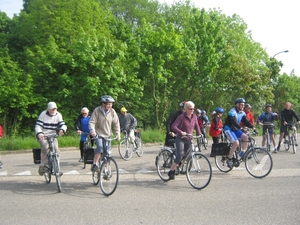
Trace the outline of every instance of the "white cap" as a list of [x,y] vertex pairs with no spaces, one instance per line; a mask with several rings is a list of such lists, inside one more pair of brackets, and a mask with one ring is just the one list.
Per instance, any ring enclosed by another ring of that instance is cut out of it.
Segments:
[[52,109],[57,108],[57,106],[55,102],[49,102],[48,105],[47,109]]

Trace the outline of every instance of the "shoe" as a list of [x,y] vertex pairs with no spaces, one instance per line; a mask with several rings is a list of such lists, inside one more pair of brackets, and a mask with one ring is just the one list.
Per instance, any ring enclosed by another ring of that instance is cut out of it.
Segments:
[[170,170],[168,173],[169,178],[171,179],[175,179],[175,169],[174,171]]
[[273,153],[277,153],[279,149],[278,145],[276,148],[275,146]]
[[231,159],[227,159],[226,164],[227,162],[227,166],[230,168],[233,168],[233,160]]
[[297,142],[295,140],[295,146],[298,146]]
[[39,168],[38,172],[40,176],[43,176],[44,172],[44,166],[39,166]]
[[83,162],[83,158],[81,158],[80,157],[79,162]]
[[280,146],[279,144],[276,148],[276,152],[278,152],[280,150]]
[[93,164],[91,168],[91,171],[97,171],[98,170],[98,166],[95,164]]
[[3,164],[0,160],[0,170],[3,166]]
[[60,171],[60,176],[64,175],[62,174],[64,173]]
[[211,157],[215,157],[215,155],[211,153],[210,156]]

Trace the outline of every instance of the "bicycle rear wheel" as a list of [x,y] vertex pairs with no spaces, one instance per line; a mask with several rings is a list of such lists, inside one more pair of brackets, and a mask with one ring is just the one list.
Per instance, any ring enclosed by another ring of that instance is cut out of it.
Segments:
[[128,139],[126,139],[121,141],[118,147],[119,153],[122,159],[124,159],[126,161],[130,160],[132,157],[133,153],[132,148],[132,144],[131,146]]
[[93,183],[94,185],[98,185],[100,178],[99,174],[99,170],[95,171],[92,172],[92,177]]
[[170,172],[171,166],[174,160],[173,158],[173,154],[171,151],[167,150],[164,150],[160,152],[157,158],[157,163],[156,168],[157,166],[157,172],[160,178],[164,181],[169,181],[170,179],[168,175],[169,170]]
[[225,172],[226,173],[232,170],[233,168],[234,167],[230,168],[227,165],[227,163],[228,155],[221,155],[223,156],[218,155],[216,156],[215,157],[215,163],[217,167],[221,172]]
[[61,182],[61,175],[60,166],[57,158],[55,156],[53,159],[53,168],[54,174],[56,178],[56,182],[58,189],[59,193],[60,192],[62,191]]
[[244,157],[246,170],[247,170],[250,175],[256,178],[261,178],[265,177],[271,172],[273,164],[272,158],[270,154],[265,149],[259,148],[253,148],[253,149],[246,152]]
[[189,159],[187,163],[187,167],[186,176],[188,181],[192,187],[199,190],[205,188],[210,182],[212,174],[212,170],[211,165],[209,161],[203,154],[197,152],[192,154],[191,158]]
[[136,136],[135,139],[137,145],[136,154],[140,157],[143,155],[144,151],[143,146],[142,139]]
[[100,180],[99,185],[100,183],[100,188],[104,195],[108,196],[114,193],[117,187],[119,178],[119,174],[118,167],[116,162],[113,158],[109,157],[101,164],[100,171]]

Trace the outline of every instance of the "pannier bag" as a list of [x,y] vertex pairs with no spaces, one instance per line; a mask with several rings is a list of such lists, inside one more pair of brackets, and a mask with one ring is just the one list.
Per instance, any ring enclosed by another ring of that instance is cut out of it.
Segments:
[[212,144],[212,151],[211,151],[213,155],[217,156],[218,155],[228,155],[229,153],[230,148],[230,144],[225,142],[221,143],[218,143]]
[[84,152],[84,163],[87,164],[93,164],[94,152],[94,148],[87,148]]
[[34,164],[40,164],[41,160],[40,153],[41,155],[41,149],[39,148],[33,148],[32,153],[33,151],[33,158]]

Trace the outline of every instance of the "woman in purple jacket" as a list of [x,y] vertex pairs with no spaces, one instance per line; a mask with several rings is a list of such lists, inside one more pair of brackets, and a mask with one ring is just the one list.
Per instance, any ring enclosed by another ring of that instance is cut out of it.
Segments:
[[187,136],[187,134],[193,134],[194,130],[196,130],[197,135],[201,135],[201,133],[199,125],[197,119],[197,115],[193,113],[194,111],[195,104],[188,100],[184,106],[185,112],[180,115],[175,121],[172,125],[172,129],[176,134],[175,145],[176,143],[176,158],[173,163],[169,172],[168,175],[170,179],[174,179],[175,177],[175,170],[182,158],[184,153],[186,153],[189,147],[190,149],[192,136]]

